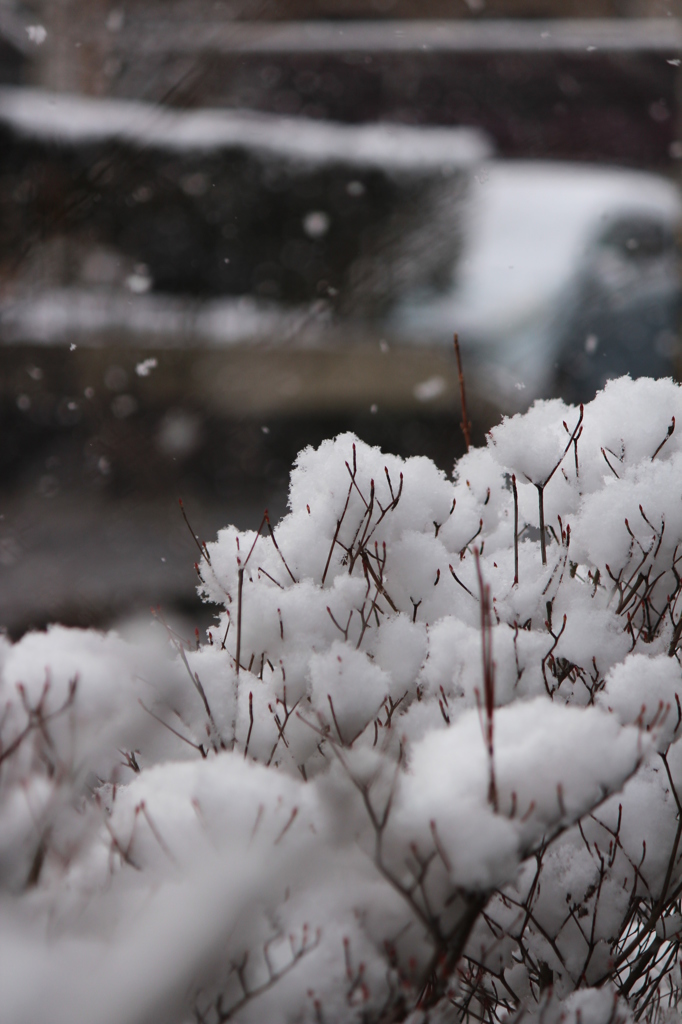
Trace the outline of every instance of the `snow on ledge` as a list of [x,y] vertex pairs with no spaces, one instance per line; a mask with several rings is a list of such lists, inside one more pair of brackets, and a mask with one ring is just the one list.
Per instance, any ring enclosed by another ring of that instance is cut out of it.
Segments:
[[423,128],[384,123],[355,126],[303,118],[285,117],[252,112],[203,109],[187,112],[139,102],[93,98],[22,88],[1,88],[0,93],[0,122],[23,136],[69,145],[103,142],[118,142],[179,152],[190,150],[209,152],[234,149],[244,149],[304,164],[345,164],[397,171],[416,171],[467,168],[490,155],[491,146],[484,133],[472,128]]
[[72,288],[49,289],[0,304],[0,343],[9,344],[27,341],[43,345],[63,344],[75,336],[81,346],[101,345],[101,334],[115,334],[130,338],[145,336],[145,344],[161,348],[185,347],[193,338],[194,343],[221,346],[237,345],[269,338],[273,344],[284,344],[304,326],[323,318],[324,312],[320,304],[286,310],[271,303],[240,297],[201,302],[165,295],[131,295],[123,290]]

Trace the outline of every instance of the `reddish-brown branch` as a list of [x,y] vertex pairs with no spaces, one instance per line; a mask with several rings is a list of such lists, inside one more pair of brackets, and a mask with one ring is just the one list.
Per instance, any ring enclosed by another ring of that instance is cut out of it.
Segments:
[[467,453],[470,449],[471,445],[470,430],[471,424],[468,419],[466,403],[465,384],[461,357],[458,334],[454,333],[454,345],[458,369],[458,373],[462,413],[462,421],[460,425],[464,437]]
[[498,798],[494,762],[494,712],[495,690],[495,666],[492,656],[492,629],[489,585],[484,583],[478,549],[474,548],[474,553],[480,593],[481,623],[482,657],[485,716],[485,739],[489,762],[489,781],[488,800],[496,814],[498,811]]

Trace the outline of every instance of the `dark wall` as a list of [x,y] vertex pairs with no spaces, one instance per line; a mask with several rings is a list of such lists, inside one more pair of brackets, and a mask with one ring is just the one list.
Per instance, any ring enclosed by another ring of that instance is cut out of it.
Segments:
[[13,47],[0,37],[0,85],[17,85],[22,83],[26,64],[26,58]]
[[[449,175],[417,170],[397,176],[347,163],[302,165],[235,147],[211,154],[190,150],[182,154],[113,141],[90,145],[33,141],[15,134],[0,126],[0,271],[10,279],[22,275],[22,264],[47,241],[65,238],[84,251],[102,246],[146,267],[157,291],[203,297],[251,294],[294,304],[331,296],[342,311],[376,316],[405,286],[448,284],[450,268],[458,257],[461,231],[458,200],[465,187],[465,177],[454,170]],[[67,256],[61,255],[52,284],[77,284],[77,269],[70,280]],[[324,220],[318,232],[305,226],[310,213]]]
[[348,122],[394,121],[411,124],[479,126],[491,136],[502,157],[573,159],[663,169],[671,165],[671,147],[681,137],[678,112],[680,31],[677,23],[613,21],[598,23],[598,30],[570,21],[543,24],[490,22],[459,31],[454,20],[444,25],[445,42],[440,46],[438,34],[403,24],[404,44],[395,50],[393,28],[366,29],[354,22],[343,29],[347,50],[340,49],[341,34],[325,29],[307,37],[305,30],[287,26],[279,38],[275,27],[221,29],[218,24],[183,33],[166,21],[156,32],[132,39],[130,24],[118,42],[123,58],[109,89],[112,94],[131,99],[139,98],[186,107],[232,107]]
[[502,156],[573,159],[661,169],[670,161],[670,147],[677,138],[676,97],[677,68],[668,61],[674,54],[632,52],[610,53],[512,53],[431,54],[230,56],[209,54],[172,99],[179,104],[239,107],[352,122],[391,120],[414,124],[473,125],[488,131]]

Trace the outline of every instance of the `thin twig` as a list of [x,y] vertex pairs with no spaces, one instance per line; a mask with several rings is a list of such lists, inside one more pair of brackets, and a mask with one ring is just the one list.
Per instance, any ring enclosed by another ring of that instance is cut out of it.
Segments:
[[467,452],[469,451],[471,445],[470,430],[471,424],[469,420],[468,421],[466,402],[464,377],[459,344],[458,334],[454,333],[454,345],[457,362],[462,411],[462,421],[460,425],[463,433]]
[[516,478],[513,473],[511,479],[514,502],[514,586],[517,586],[519,581],[519,558],[518,535],[519,510],[518,499],[518,494]]
[[237,630],[236,653],[236,673],[238,676],[240,671],[241,651],[242,619],[243,575],[244,577],[244,568],[240,566],[238,570],[238,615]]
[[201,544],[197,536],[194,532],[189,522],[182,499],[179,499],[179,504],[183,518],[192,537],[194,542],[198,548],[202,557],[207,561],[209,565],[212,564],[206,546]]

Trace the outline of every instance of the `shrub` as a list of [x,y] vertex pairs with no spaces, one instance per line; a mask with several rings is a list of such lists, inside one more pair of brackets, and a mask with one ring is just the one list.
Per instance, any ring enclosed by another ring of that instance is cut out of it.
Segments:
[[274,528],[265,514],[259,532],[221,531],[215,544],[200,545],[200,592],[221,610],[206,642],[187,643],[168,628],[166,647],[55,627],[2,647],[0,743],[0,985],[6,1021],[158,1022],[291,1021],[436,1022],[516,1019],[591,1024],[678,1019],[682,914],[682,714],[679,648],[682,643],[682,445],[674,426],[682,411],[682,392],[672,381],[613,381],[584,410],[547,400],[493,428],[486,448],[468,452],[449,479],[424,457],[400,461],[346,434],[300,454],[291,474],[290,513]]

